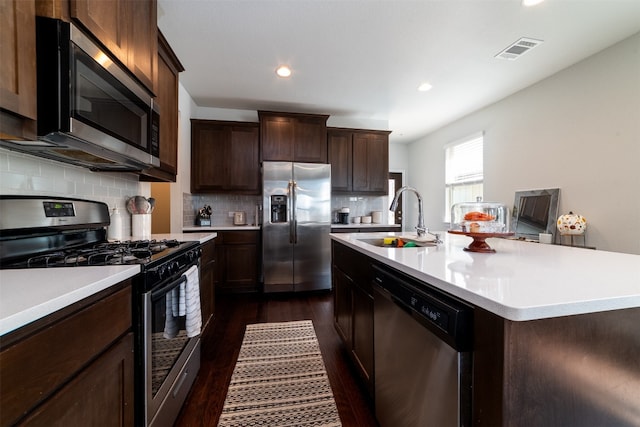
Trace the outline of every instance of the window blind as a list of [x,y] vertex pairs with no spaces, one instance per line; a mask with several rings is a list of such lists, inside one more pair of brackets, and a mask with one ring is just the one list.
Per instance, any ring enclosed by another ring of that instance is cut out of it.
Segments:
[[483,180],[483,135],[479,134],[447,145],[445,148],[446,152],[446,184],[451,185],[477,182]]

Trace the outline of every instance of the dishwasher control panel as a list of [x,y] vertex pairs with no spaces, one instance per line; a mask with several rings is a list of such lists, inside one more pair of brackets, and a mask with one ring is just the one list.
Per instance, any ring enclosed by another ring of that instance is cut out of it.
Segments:
[[414,294],[411,295],[409,303],[414,309],[445,331],[448,331],[448,321],[449,317],[447,311],[441,309],[418,295]]
[[473,325],[473,307],[458,299],[441,291],[426,283],[421,282],[400,272],[374,265],[374,278],[375,284],[384,290],[388,298],[411,315],[418,321],[454,348],[461,351],[470,351],[472,347]]

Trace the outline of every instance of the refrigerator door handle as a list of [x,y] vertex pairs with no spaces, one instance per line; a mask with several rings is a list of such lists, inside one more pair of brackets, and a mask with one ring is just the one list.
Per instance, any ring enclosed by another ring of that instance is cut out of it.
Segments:
[[297,184],[295,180],[290,182],[291,196],[290,198],[291,202],[290,207],[291,205],[290,224],[290,243],[297,244],[297,213],[296,209],[297,209],[296,203],[297,193]]

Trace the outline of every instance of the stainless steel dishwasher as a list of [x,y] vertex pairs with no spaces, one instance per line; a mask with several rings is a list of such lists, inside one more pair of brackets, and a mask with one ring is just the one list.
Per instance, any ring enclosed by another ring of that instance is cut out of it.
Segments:
[[469,426],[471,422],[471,375],[473,324],[473,308],[465,303],[434,288],[390,268],[381,268],[374,264],[374,318],[375,412],[381,427]]

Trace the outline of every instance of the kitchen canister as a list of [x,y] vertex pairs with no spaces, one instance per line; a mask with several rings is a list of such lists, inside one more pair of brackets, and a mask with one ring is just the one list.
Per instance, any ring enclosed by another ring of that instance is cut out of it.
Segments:
[[382,212],[380,211],[372,211],[371,213],[372,221],[374,224],[378,224],[382,223]]
[[247,224],[246,219],[246,212],[242,211],[235,211],[233,217],[233,224],[236,225],[242,226]]
[[114,207],[110,216],[110,224],[107,230],[107,236],[108,240],[118,241],[123,240],[123,219],[117,207]]
[[141,239],[151,239],[151,214],[132,214],[132,236]]

